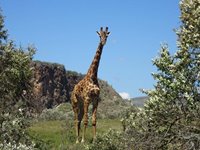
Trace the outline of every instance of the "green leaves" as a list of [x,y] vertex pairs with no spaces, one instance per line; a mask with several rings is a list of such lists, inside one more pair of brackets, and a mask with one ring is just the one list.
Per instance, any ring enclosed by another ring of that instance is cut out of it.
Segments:
[[182,44],[180,45],[183,49],[184,46],[186,49],[193,47],[194,48],[199,48],[200,42],[200,5],[200,1],[198,0],[183,0],[180,2],[180,6],[181,14],[180,18],[182,22],[182,24],[180,28],[180,31],[178,35],[179,36],[179,40],[178,41]]
[[26,145],[30,146],[32,144],[29,140],[27,133],[25,132],[27,125],[28,127],[28,122],[26,117],[28,110],[28,104],[30,104],[28,97],[30,97],[31,93],[31,86],[30,80],[32,77],[32,71],[30,67],[31,60],[34,53],[34,48],[30,47],[26,51],[21,48],[17,48],[12,41],[5,41],[7,38],[6,30],[4,28],[2,15],[0,13],[0,73],[0,130],[0,149],[27,149]]
[[1,10],[0,11],[0,44],[5,40],[7,39],[7,31],[8,30],[4,29],[4,19],[2,15]]
[[[145,92],[150,98],[149,102],[145,106],[145,110],[146,114],[149,119],[149,123],[151,124],[150,129],[152,131],[158,133],[163,136],[166,135],[166,128],[168,137],[159,141],[162,146],[162,143],[166,145],[172,140],[169,139],[177,140],[182,147],[186,141],[191,139],[186,139],[185,136],[189,134],[195,134],[192,132],[188,131],[187,126],[190,126],[192,122],[200,121],[200,114],[199,110],[200,104],[199,100],[200,94],[196,89],[200,88],[199,87],[199,77],[200,67],[199,63],[200,45],[200,0],[182,0],[180,4],[182,25],[180,27],[177,31],[178,38],[177,45],[178,49],[175,55],[170,55],[167,45],[161,46],[160,55],[152,62],[157,68],[158,72],[152,74],[154,78],[157,82],[155,86],[155,90],[145,91]],[[196,123],[196,127],[200,130],[200,126]],[[198,147],[194,142],[190,143]]]

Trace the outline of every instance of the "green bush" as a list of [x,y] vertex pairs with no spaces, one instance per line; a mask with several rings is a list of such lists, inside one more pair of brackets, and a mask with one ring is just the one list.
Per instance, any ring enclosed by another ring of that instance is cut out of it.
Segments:
[[115,130],[111,130],[111,128],[108,132],[102,135],[98,135],[96,140],[91,144],[85,146],[86,149],[89,150],[95,150],[93,149],[100,150],[112,150],[125,149],[126,147],[126,145],[124,143],[124,139],[122,137],[121,133]]
[[66,112],[64,115],[64,113],[59,111],[56,109],[44,109],[40,115],[39,118],[41,120],[62,120],[66,119]]
[[27,120],[29,110],[31,109],[31,102],[30,102],[32,90],[31,85],[32,70],[30,66],[31,61],[33,55],[35,51],[33,47],[29,47],[25,50],[21,48],[16,48],[12,40],[7,40],[7,30],[4,29],[4,21],[2,15],[0,11],[0,149],[27,149],[33,146],[33,143],[29,139],[28,135],[26,132],[26,128],[28,127],[29,123]]
[[70,103],[63,103],[52,109],[44,109],[41,114],[40,114],[38,119],[41,120],[62,120],[71,119],[69,120],[73,119],[73,114],[72,110],[71,105]]

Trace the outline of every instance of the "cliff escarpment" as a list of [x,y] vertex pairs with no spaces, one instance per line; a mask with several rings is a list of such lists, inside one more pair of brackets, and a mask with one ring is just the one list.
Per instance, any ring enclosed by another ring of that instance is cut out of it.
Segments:
[[[70,102],[70,96],[73,89],[75,85],[76,84],[85,76],[81,74],[73,71],[66,71],[64,66],[59,64],[53,63],[42,62],[38,61],[34,61],[33,63],[32,61],[33,73],[33,81],[32,79],[33,87],[33,93],[34,97],[33,102],[35,107],[41,112],[43,109],[48,108],[53,108],[53,107],[65,102]],[[99,79],[100,93],[100,98],[101,100],[99,104],[98,111],[98,112],[107,115],[105,116],[110,116],[112,119],[112,114],[116,114],[119,110],[123,110],[120,108],[127,106],[126,102],[122,99],[120,95],[105,81]]]
[[66,72],[64,66],[59,64],[42,62],[38,61],[34,61],[33,63],[32,61],[33,73],[33,91],[34,97],[38,107],[45,108],[52,108],[52,107],[61,103],[69,101],[69,96],[67,83],[68,83],[66,76]]

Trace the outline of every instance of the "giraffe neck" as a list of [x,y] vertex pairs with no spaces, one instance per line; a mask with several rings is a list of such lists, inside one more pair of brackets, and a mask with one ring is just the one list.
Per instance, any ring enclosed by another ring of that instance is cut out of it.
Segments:
[[89,69],[88,68],[87,76],[92,79],[94,80],[97,79],[98,68],[99,66],[101,56],[103,48],[103,44],[100,42],[97,49],[96,53],[92,62]]

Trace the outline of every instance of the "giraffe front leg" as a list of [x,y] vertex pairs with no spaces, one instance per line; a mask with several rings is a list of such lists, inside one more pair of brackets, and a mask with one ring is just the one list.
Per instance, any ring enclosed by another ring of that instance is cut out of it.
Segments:
[[77,101],[78,102],[76,97],[73,92],[71,98],[72,103],[72,107],[74,114],[74,123],[76,135],[76,143],[79,143],[79,127],[78,112],[78,105]]
[[93,143],[95,141],[96,137],[96,115],[97,113],[98,101],[94,101],[96,102],[93,102],[93,108],[92,115],[92,119],[93,133]]
[[88,123],[88,110],[89,102],[84,102],[84,125],[82,137],[82,141],[80,142],[84,143],[85,141],[85,136],[86,130]]
[[76,143],[79,143],[79,126],[78,113],[78,108],[76,107],[73,108],[74,114],[74,121],[76,136]]

